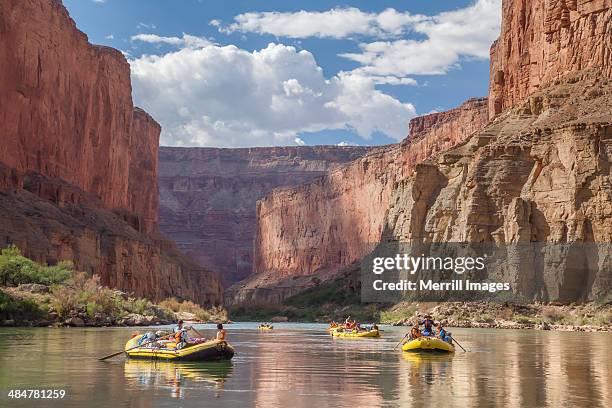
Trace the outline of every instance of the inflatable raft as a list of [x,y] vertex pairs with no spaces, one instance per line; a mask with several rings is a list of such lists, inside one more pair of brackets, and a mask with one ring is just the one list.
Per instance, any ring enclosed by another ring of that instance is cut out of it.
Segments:
[[233,356],[235,352],[233,348],[228,342],[221,340],[215,340],[194,344],[188,344],[183,348],[178,350],[173,347],[174,343],[169,343],[163,348],[150,347],[148,346],[134,348],[142,336],[135,336],[126,343],[125,348],[125,353],[129,358],[155,360],[178,361],[203,361],[230,360]]
[[331,335],[335,337],[340,337],[361,338],[375,338],[380,337],[380,333],[377,329],[366,331],[358,331],[360,332],[339,328],[341,329],[334,329],[330,331]]
[[258,326],[259,330],[264,331],[269,331],[273,330],[273,326]]
[[402,346],[402,351],[413,352],[433,352],[454,353],[455,349],[453,345],[438,338],[434,337],[424,337],[426,336],[409,341]]

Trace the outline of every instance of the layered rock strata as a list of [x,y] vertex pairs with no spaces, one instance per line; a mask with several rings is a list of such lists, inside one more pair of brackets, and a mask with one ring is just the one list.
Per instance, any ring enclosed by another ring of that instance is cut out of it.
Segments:
[[[255,276],[226,290],[229,302],[253,301],[255,296],[263,302],[280,297],[275,294],[268,296],[255,294],[273,292],[275,286],[288,286],[282,293],[294,293],[300,276],[306,277],[299,287],[306,287],[312,284],[310,277],[315,274],[325,276],[358,260],[381,239],[385,223],[385,211],[396,183],[413,173],[417,165],[427,158],[464,140],[488,122],[487,99],[471,99],[458,108],[445,112],[432,114],[411,120],[409,137],[401,144],[380,148],[350,163],[333,170],[313,182],[294,188],[277,189],[257,203],[257,223],[254,258],[254,268]],[[279,283],[288,278],[287,285]]]
[[218,273],[223,282],[229,285],[247,277],[252,271],[253,246],[256,221],[256,202],[277,187],[296,186],[312,180],[338,165],[355,159],[367,153],[371,148],[359,147],[317,146],[313,147],[283,147],[236,149],[161,147],[159,156],[160,230],[175,241],[180,249],[201,265]]
[[160,127],[151,117],[132,104],[129,64],[119,50],[89,44],[87,36],[78,30],[59,0],[5,0],[0,3],[0,120],[2,124],[0,151],[0,197],[3,201],[1,219],[0,244],[17,243],[31,259],[44,262],[53,262],[63,259],[73,260],[78,268],[100,275],[105,284],[154,298],[172,295],[205,303],[221,301],[221,287],[213,275],[185,259],[170,243],[157,236],[158,191],[157,186],[157,162]]
[[[609,170],[611,43],[611,1],[605,0],[552,1],[504,0],[501,37],[491,47],[491,74],[487,117],[494,122],[479,130],[486,120],[464,132],[466,137],[454,137],[453,127],[436,127],[437,119],[425,117],[413,121],[414,133],[431,135],[428,143],[421,137],[364,157],[307,185],[272,193],[258,203],[258,222],[255,252],[255,276],[233,287],[228,293],[231,302],[276,301],[283,296],[272,295],[276,284],[296,277],[332,274],[362,257],[383,239],[402,242],[475,242],[505,244],[518,242],[559,243],[582,242],[600,244],[610,243],[610,197]],[[610,261],[607,253],[598,253],[595,261],[581,260],[596,268],[570,268],[566,263],[546,265],[538,275],[527,265],[524,275],[508,269],[507,276],[517,293],[527,298],[548,301],[593,300],[610,292]]]

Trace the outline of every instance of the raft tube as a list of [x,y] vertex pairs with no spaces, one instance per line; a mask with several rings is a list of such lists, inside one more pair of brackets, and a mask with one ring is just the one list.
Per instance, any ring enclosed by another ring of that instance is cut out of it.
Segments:
[[138,359],[175,361],[206,361],[229,360],[234,356],[235,350],[229,343],[223,340],[214,340],[196,344],[188,345],[181,349],[177,350],[173,348],[160,348],[144,347],[132,348],[138,345],[138,340],[143,336],[136,336],[127,342],[125,346],[125,353],[129,358]]
[[454,353],[455,349],[453,345],[438,338],[434,337],[427,337],[423,336],[405,343],[402,347],[402,351],[413,352],[433,352]]
[[334,329],[330,331],[333,337],[346,337],[359,338],[363,337],[368,338],[373,338],[380,337],[380,333],[379,330],[361,331],[360,332],[350,331],[343,329]]

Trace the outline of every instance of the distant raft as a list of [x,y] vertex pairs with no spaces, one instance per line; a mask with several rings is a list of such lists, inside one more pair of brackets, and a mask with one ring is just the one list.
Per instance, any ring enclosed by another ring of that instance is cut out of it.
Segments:
[[408,352],[430,352],[453,353],[456,351],[453,345],[441,339],[434,337],[428,337],[424,336],[409,341],[402,346],[402,350]]
[[151,347],[147,346],[141,347],[136,347],[142,336],[135,336],[126,343],[125,348],[125,353],[129,358],[138,359],[175,361],[206,361],[229,360],[234,356],[235,350],[229,343],[223,340],[215,340],[194,344],[188,344],[179,350],[173,347],[174,343],[169,343],[164,347]]
[[264,331],[270,331],[274,329],[274,327],[272,326],[261,325],[257,328],[259,328],[259,330]]
[[349,330],[341,328],[337,328],[330,331],[331,335],[335,337],[363,338],[375,338],[380,337],[380,333],[378,329],[374,329],[365,331],[361,331]]

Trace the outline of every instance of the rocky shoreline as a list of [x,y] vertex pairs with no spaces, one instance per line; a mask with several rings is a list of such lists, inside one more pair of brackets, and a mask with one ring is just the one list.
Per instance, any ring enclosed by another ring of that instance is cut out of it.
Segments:
[[416,320],[429,314],[437,321],[441,321],[448,327],[468,328],[526,329],[583,332],[612,332],[612,306],[610,302],[601,304],[591,303],[575,305],[535,304],[519,304],[488,302],[449,302],[433,306],[429,304],[420,304],[400,303],[389,310],[389,316],[404,315],[398,319],[381,321],[396,326],[412,326]]
[[[0,327],[118,327],[141,326],[153,326],[173,324],[180,320],[188,321],[194,323],[208,323],[227,322],[227,316],[223,316],[224,310],[220,309],[210,314],[210,319],[200,319],[196,313],[184,311],[175,311],[149,301],[118,290],[104,288],[100,290],[108,291],[113,299],[127,305],[133,305],[137,308],[142,309],[142,314],[135,311],[128,312],[129,306],[125,309],[111,312],[93,311],[89,305],[74,308],[60,313],[56,304],[53,299],[53,289],[49,286],[38,284],[23,284],[16,287],[0,287],[0,292],[23,304],[36,304],[39,310],[24,318],[0,319]],[[176,301],[179,306],[180,302]]]

